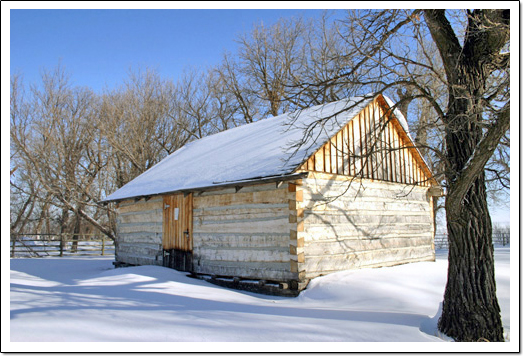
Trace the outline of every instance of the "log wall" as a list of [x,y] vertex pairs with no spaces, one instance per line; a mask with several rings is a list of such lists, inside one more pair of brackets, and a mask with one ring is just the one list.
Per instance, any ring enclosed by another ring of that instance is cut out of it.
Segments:
[[289,217],[289,192],[288,183],[284,182],[278,186],[274,183],[246,186],[240,189],[232,188],[194,193],[193,198],[193,259],[195,273],[223,276],[233,276],[245,278],[285,281],[295,278],[296,274],[290,271],[290,230],[293,225]]
[[337,271],[355,268],[385,266],[435,259],[434,248],[434,230],[432,214],[432,200],[427,187],[393,183],[366,179],[361,180],[321,173],[313,173],[298,186],[303,198],[297,205],[297,215],[301,217],[301,225],[296,234],[298,255],[303,255],[296,269],[309,278]]
[[163,197],[159,196],[146,201],[143,199],[136,202],[133,199],[120,202],[117,209],[117,236],[116,261],[136,265],[162,265],[162,258],[163,254],[162,243]]

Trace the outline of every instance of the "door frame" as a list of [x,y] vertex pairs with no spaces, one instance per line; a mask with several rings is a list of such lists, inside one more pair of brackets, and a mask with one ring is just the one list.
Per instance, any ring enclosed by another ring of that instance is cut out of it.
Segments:
[[192,262],[193,248],[193,194],[175,193],[163,196],[162,241],[162,246],[164,258],[163,261],[164,266],[183,271],[192,272],[193,270]]

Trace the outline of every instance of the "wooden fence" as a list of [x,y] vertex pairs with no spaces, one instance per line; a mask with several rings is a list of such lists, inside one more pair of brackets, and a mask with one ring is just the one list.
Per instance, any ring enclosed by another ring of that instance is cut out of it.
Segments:
[[[114,255],[115,251],[114,241],[103,235],[97,234],[81,234],[75,236],[71,234],[11,234],[11,257],[37,257],[54,256],[58,257],[69,256],[95,256]],[[505,246],[510,244],[510,231],[493,231],[493,243],[499,245]],[[435,236],[434,244],[436,249],[448,249],[448,238],[446,233],[440,233]]]
[[[502,231],[493,231],[492,236],[493,244],[498,245],[505,246],[510,244],[510,230],[504,230],[506,231],[500,230]],[[448,237],[446,233],[440,233],[436,235],[434,241],[435,249],[448,249]]]
[[95,256],[114,255],[115,251],[114,241],[103,235],[97,234],[81,234],[77,235],[69,234],[11,234],[11,257],[40,257],[53,256],[57,257],[72,256]]

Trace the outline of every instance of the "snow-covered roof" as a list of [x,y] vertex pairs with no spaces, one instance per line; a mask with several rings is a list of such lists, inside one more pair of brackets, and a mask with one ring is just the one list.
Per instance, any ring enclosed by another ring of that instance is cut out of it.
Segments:
[[[242,181],[272,177],[288,176],[374,99],[374,97],[355,97],[331,103],[316,106],[296,112],[269,118],[221,132],[192,142],[179,149],[107,197],[105,201],[115,201],[129,198],[218,186]],[[405,128],[407,123],[400,123]],[[401,116],[399,120],[405,119]]]

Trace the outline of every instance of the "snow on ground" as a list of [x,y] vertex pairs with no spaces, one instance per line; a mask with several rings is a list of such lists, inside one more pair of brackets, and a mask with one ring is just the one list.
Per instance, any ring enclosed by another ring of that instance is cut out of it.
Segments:
[[[366,352],[381,347],[374,342],[395,344],[388,351],[406,348],[412,351],[412,345],[420,351],[434,351],[417,342],[431,342],[451,345],[446,337],[437,333],[436,324],[445,286],[447,264],[445,252],[439,251],[436,262],[422,262],[391,267],[340,272],[314,279],[298,298],[273,297],[222,288],[204,281],[189,278],[183,273],[171,269],[155,266],[141,266],[115,269],[112,265],[113,258],[108,257],[11,259],[10,290],[10,346],[22,351],[37,344],[39,350],[54,350],[57,344],[40,342],[112,342],[197,342],[191,351],[207,348],[206,342],[243,342],[263,342],[258,350],[246,345],[249,351],[260,351],[273,344],[277,351],[326,351],[344,345],[341,351],[359,350],[357,344],[345,344],[349,342],[368,342]],[[496,266],[498,293],[506,335],[510,340],[509,267],[509,248],[496,248]],[[233,343],[213,344],[212,351],[229,350]],[[119,351],[139,351],[139,344],[133,343],[127,348],[118,345]],[[185,344],[175,344],[177,350],[182,350]],[[71,350],[80,351],[74,343]],[[147,351],[154,350],[147,343]],[[290,341],[299,342],[295,343],[277,344]]]

